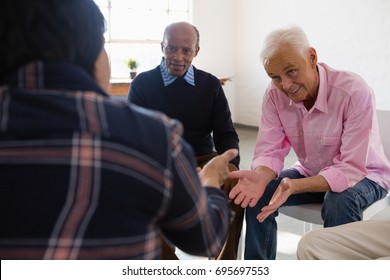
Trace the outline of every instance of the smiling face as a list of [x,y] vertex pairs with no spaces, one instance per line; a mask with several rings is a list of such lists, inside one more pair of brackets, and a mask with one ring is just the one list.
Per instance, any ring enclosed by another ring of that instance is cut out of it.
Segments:
[[165,33],[164,39],[162,43],[162,50],[164,54],[166,66],[170,74],[174,76],[181,77],[185,75],[192,62],[193,58],[197,55],[199,50],[197,33],[195,29],[190,24],[186,23],[178,23],[172,25],[168,27]]
[[303,102],[308,110],[312,107],[316,99],[319,85],[319,78],[316,65],[317,63],[317,58],[316,51],[312,48],[310,48],[306,58],[304,58],[287,46],[280,48],[264,65],[265,70],[277,88],[287,96],[291,100],[294,102]]

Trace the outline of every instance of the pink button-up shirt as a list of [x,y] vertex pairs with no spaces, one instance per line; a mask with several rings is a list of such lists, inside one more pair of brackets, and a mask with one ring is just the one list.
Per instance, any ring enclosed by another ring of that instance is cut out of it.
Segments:
[[292,147],[299,160],[293,165],[302,175],[306,176],[322,175],[327,181],[332,191],[340,192],[352,186],[365,177],[369,178],[389,191],[390,185],[390,163],[384,153],[378,129],[374,94],[372,90],[361,77],[353,73],[335,70],[323,63],[319,63],[318,67],[320,80],[317,99],[313,107],[308,112],[302,102],[294,103],[286,96],[271,82],[264,95],[262,112],[252,167],[254,169],[259,166],[267,166],[279,175],[283,167],[285,158]]

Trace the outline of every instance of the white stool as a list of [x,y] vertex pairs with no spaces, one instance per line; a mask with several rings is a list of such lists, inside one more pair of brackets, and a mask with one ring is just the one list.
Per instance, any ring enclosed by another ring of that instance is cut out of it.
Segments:
[[[284,214],[290,217],[309,223],[323,225],[323,221],[321,217],[321,211],[322,203],[309,203],[311,204],[306,204],[290,206],[283,206],[279,208],[279,212]],[[390,206],[390,195],[387,195],[386,197],[374,203],[367,208],[363,212],[363,220],[369,220],[382,211]]]

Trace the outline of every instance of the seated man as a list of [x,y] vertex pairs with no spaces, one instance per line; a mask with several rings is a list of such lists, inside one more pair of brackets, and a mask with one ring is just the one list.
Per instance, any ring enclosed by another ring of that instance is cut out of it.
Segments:
[[[132,81],[128,98],[129,102],[146,108],[160,111],[172,118],[178,119],[184,126],[184,137],[194,149],[198,164],[201,167],[213,157],[224,152],[229,149],[238,149],[239,139],[231,119],[230,109],[219,80],[215,76],[194,67],[192,61],[199,51],[199,31],[192,25],[185,22],[173,23],[166,27],[161,45],[164,56],[160,64],[154,69],[140,74]],[[218,259],[236,259],[238,246],[241,232],[244,210],[232,203],[235,217],[230,227],[228,236],[225,246]],[[228,179],[221,188],[228,194],[237,181]],[[238,170],[240,159],[238,155],[229,165],[230,170]],[[176,259],[175,255],[167,248],[162,259]]]
[[[230,193],[230,198],[246,209],[246,234],[245,259],[276,259],[277,216],[279,207],[283,205],[296,205],[313,202],[322,202],[322,216],[325,228],[362,220],[362,210],[381,198],[385,197],[390,186],[390,166],[382,147],[375,108],[374,92],[361,77],[354,73],[334,69],[324,63],[318,62],[317,51],[310,45],[305,33],[298,27],[275,30],[268,35],[262,52],[263,66],[271,81],[264,95],[258,135],[251,171],[242,170],[231,173],[231,178],[240,178],[240,182]],[[283,170],[284,160],[292,148],[299,159],[292,167]]]
[[1,208],[0,247],[0,259],[159,259],[161,255],[161,232],[176,246],[190,254],[213,257],[219,253],[225,241],[231,216],[226,194],[218,188],[228,175],[228,163],[239,154],[234,148],[213,159],[197,174],[192,148],[182,139],[182,125],[162,114],[112,100],[107,93],[110,74],[103,36],[105,24],[103,16],[93,0],[51,0],[41,1],[19,0],[2,0],[0,12],[1,39],[0,64],[0,204]]

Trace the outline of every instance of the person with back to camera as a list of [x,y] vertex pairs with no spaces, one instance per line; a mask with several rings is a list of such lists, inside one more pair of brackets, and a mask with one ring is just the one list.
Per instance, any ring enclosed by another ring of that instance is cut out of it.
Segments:
[[104,18],[93,0],[0,0],[0,136],[0,208],[1,216],[0,239],[0,259],[159,259],[161,254],[160,231],[176,246],[190,254],[213,257],[219,253],[226,239],[231,213],[226,195],[219,187],[228,175],[228,163],[239,154],[234,148],[212,159],[198,174],[192,148],[183,140],[181,124],[160,113],[154,112],[113,100],[108,95],[110,72],[107,54],[104,49]]
[[[384,153],[379,134],[373,91],[361,77],[350,72],[336,70],[323,63],[319,63],[316,51],[309,43],[305,33],[298,27],[274,30],[267,37],[261,54],[265,71],[272,80],[265,92],[263,100],[259,129],[251,171],[243,170],[233,172],[228,176],[241,179],[230,193],[230,198],[246,209],[246,234],[245,259],[276,259],[277,209],[283,205],[295,205],[314,202],[322,203],[322,216],[325,228],[362,220],[362,210],[376,201],[386,196],[390,185],[390,164]],[[292,148],[299,160],[291,167],[283,170],[284,159]]]
[[[202,166],[217,154],[221,154],[230,148],[239,149],[239,140],[231,118],[229,106],[220,82],[218,78],[193,66],[192,62],[200,50],[199,41],[199,33],[196,27],[186,22],[176,22],[167,26],[164,32],[161,48],[164,55],[160,64],[154,69],[138,74],[131,84],[128,98],[129,102],[146,108],[160,111],[172,118],[177,119],[184,125],[184,137],[194,149],[198,166]],[[244,209],[232,203],[233,210],[235,216],[231,224],[226,242],[223,249],[217,258],[232,260],[237,259],[237,253],[244,213]],[[177,259],[173,248],[165,242],[162,259]],[[221,188],[228,194],[238,180],[227,179]],[[228,164],[230,171],[238,170],[240,159],[239,155]]]

